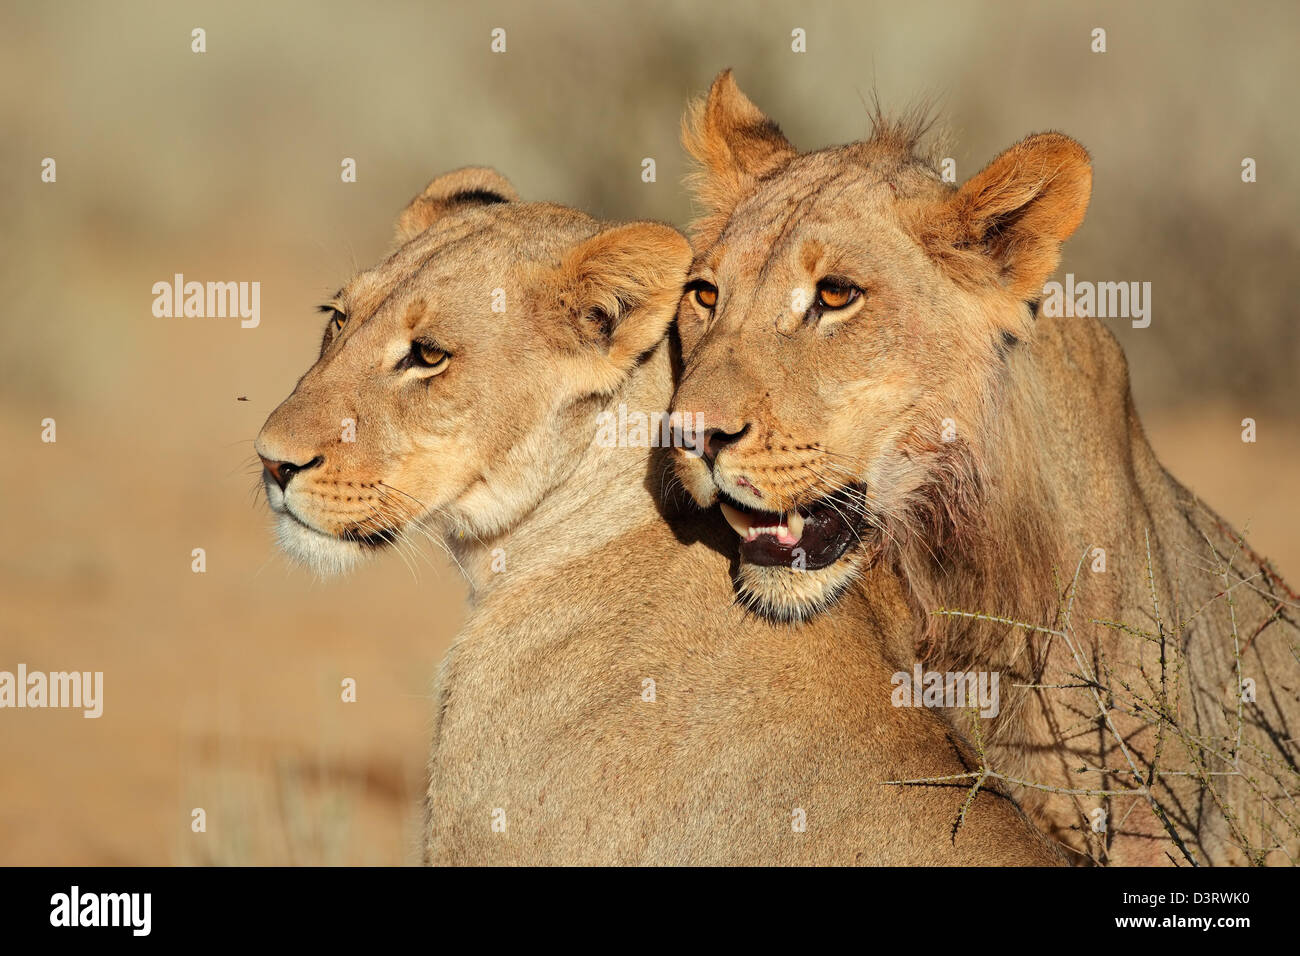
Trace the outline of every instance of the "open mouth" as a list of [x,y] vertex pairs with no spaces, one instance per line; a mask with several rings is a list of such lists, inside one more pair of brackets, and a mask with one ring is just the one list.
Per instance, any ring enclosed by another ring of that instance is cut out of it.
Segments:
[[860,489],[849,488],[782,514],[751,509],[720,494],[720,507],[728,523],[741,538],[740,555],[745,562],[761,566],[783,566],[807,570],[816,570],[829,566],[841,557],[858,538],[864,522]]

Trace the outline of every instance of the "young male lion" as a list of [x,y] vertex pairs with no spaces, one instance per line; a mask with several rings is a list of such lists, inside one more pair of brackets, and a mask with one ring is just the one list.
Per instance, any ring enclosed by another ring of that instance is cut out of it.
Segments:
[[[1079,858],[1129,863],[1285,861],[1295,854],[1300,672],[1296,658],[1295,596],[1228,528],[1160,467],[1143,434],[1129,394],[1125,358],[1096,318],[1050,319],[1035,306],[1059,259],[1060,245],[1083,220],[1093,181],[1089,156],[1077,142],[1056,132],[1031,136],[1006,151],[960,188],[946,184],[915,148],[920,124],[878,121],[868,141],[801,154],[738,88],[727,70],[686,116],[684,143],[701,166],[695,186],[704,214],[694,225],[695,261],[678,319],[685,366],[673,409],[697,416],[704,456],[679,455],[679,476],[701,506],[719,505],[740,538],[737,583],[745,603],[769,618],[812,621],[846,597],[902,588],[911,607],[899,658],[914,654],[950,682],[969,672],[1001,674],[1001,712],[988,722],[951,714],[983,742],[985,761],[965,780],[1012,779],[1033,816]],[[895,688],[879,684],[861,692],[886,698]]]
[[435,863],[752,863],[1051,864],[1060,858],[1008,797],[990,792],[967,804],[964,785],[899,790],[886,782],[927,772],[961,774],[975,759],[939,717],[922,710],[899,711],[871,693],[892,671],[881,653],[902,613],[901,594],[883,591],[797,628],[756,618],[734,605],[725,529],[715,518],[660,512],[668,457],[633,426],[612,443],[602,424],[666,409],[674,381],[667,334],[691,254],[684,236],[660,224],[609,225],[557,205],[521,202],[499,174],[478,168],[436,179],[399,219],[400,249],[347,283],[334,300],[319,359],[267,422],[256,442],[285,548],[321,571],[343,569],[363,553],[420,528],[446,542],[470,582],[474,606],[437,679],[425,856]]

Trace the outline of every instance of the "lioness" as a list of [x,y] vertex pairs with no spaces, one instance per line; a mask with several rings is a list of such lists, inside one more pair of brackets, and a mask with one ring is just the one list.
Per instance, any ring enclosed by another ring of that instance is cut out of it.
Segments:
[[684,120],[684,144],[700,165],[695,190],[704,212],[692,228],[697,253],[678,320],[685,364],[673,410],[699,416],[704,456],[678,454],[678,475],[700,506],[718,504],[739,538],[737,585],[747,605],[776,620],[814,620],[845,597],[904,591],[911,620],[895,653],[943,673],[997,671],[1003,698],[1000,714],[971,731],[984,741],[986,761],[966,782],[1012,778],[1032,815],[1080,859],[1125,863],[1282,862],[1296,853],[1297,730],[1300,721],[1293,593],[1212,513],[1160,467],[1147,442],[1130,398],[1125,360],[1114,338],[1093,318],[1050,319],[1035,309],[1065,240],[1083,220],[1093,181],[1089,156],[1077,142],[1057,132],[1028,136],[959,188],[947,184],[917,150],[921,123],[877,120],[870,140],[801,154],[742,92],[727,70]]
[[[348,282],[332,302],[320,357],[258,435],[267,493],[288,551],[321,571],[341,570],[363,554],[420,528],[446,542],[472,586],[473,610],[442,666],[436,689],[425,853],[434,863],[754,863],[1053,864],[1059,855],[1007,796],[990,791],[967,803],[964,784],[904,790],[885,783],[925,772],[962,773],[975,758],[937,714],[889,706],[891,632],[905,616],[902,591],[885,586],[800,627],[759,619],[734,604],[725,526],[713,516],[684,518],[663,504],[670,456],[643,439],[601,441],[601,412],[629,417],[666,409],[674,382],[668,332],[692,255],[684,236],[655,223],[606,224],[559,205],[520,202],[508,183],[493,171],[475,168],[439,177],[400,215],[398,251]],[[348,419],[355,423],[355,441],[342,441]]]

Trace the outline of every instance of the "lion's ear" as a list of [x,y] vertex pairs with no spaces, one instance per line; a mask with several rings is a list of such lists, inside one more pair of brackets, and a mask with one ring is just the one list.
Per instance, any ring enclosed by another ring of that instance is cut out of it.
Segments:
[[596,393],[614,389],[641,356],[662,340],[674,318],[693,253],[685,237],[670,226],[652,222],[636,222],[608,228],[572,248],[552,276],[554,299],[567,322],[575,329],[584,356],[591,360],[594,377],[584,384]]
[[698,236],[712,238],[716,235],[735,206],[753,187],[758,180],[783,168],[797,153],[776,124],[765,116],[736,85],[731,70],[727,69],[718,75],[705,99],[692,103],[683,119],[682,144],[702,168],[691,178],[694,191],[705,211],[705,217],[692,225]]
[[431,181],[419,195],[415,197],[398,218],[396,226],[397,239],[407,241],[425,230],[437,220],[458,206],[469,204],[493,204],[519,201],[519,196],[506,178],[494,170],[486,167],[466,167],[446,174]]
[[1092,172],[1088,153],[1076,140],[1059,133],[1033,134],[1005,151],[959,189],[947,205],[938,234],[930,236],[966,252],[976,252],[993,265],[996,280],[1022,300],[1031,301],[1040,297],[1043,285],[1059,264],[1061,244],[1075,231],[1084,218],[1091,194]]

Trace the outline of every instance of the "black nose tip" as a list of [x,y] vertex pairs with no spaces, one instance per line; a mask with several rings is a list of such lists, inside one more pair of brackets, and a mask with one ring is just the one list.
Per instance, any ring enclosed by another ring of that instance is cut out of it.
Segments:
[[318,455],[309,461],[300,465],[284,461],[274,461],[260,456],[265,469],[282,491],[286,490],[289,483],[294,475],[300,472],[317,466],[323,463],[323,456]]
[[723,449],[739,440],[748,432],[750,425],[746,424],[737,431],[729,432],[718,428],[708,429],[705,433],[703,457],[707,464],[712,465],[716,457]]

